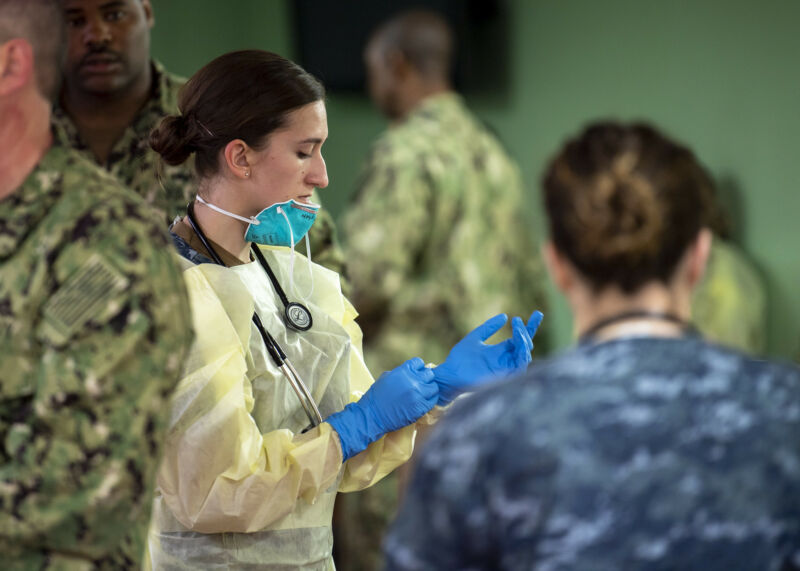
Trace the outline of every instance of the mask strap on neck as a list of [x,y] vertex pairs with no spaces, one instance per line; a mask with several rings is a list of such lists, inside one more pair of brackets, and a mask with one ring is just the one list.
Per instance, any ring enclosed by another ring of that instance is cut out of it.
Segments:
[[314,276],[312,266],[310,244],[308,233],[306,233],[305,238],[306,249],[307,257],[307,265],[311,286],[308,295],[303,298],[307,301],[313,295],[314,287]]
[[[290,287],[289,291],[295,292],[294,281],[295,243],[292,226],[286,213],[283,206],[278,206],[276,211],[283,216],[289,229],[290,235],[291,249],[289,273],[290,277]],[[304,296],[300,292],[296,292],[305,300],[309,299],[313,293],[314,286],[313,281],[313,273],[311,268],[310,251],[310,246],[307,232],[305,238],[308,257],[308,265],[311,282],[311,288],[308,295]]]
[[290,284],[289,291],[294,293],[294,258],[295,260],[294,250],[295,244],[292,226],[284,209],[282,205],[277,207],[277,212],[281,214],[284,218],[289,229],[290,235],[290,239],[291,249],[289,273],[290,280]]
[[254,225],[259,225],[260,221],[255,217],[252,216],[248,218],[230,212],[223,209],[204,200],[201,196],[197,195],[196,200],[213,210],[217,212],[232,218]]

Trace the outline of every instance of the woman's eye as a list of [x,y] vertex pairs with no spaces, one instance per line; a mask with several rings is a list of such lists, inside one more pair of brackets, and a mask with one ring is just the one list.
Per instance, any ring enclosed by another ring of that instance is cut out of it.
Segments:
[[306,159],[311,157],[312,156],[308,153],[302,152],[303,151],[298,151],[297,154],[298,158],[302,159]]

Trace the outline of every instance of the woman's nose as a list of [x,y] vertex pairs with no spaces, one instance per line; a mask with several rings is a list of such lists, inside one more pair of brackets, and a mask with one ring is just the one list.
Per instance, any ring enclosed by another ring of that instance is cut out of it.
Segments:
[[314,185],[317,188],[324,188],[328,186],[329,181],[326,166],[324,159],[320,155],[319,159],[315,161],[314,168],[309,173],[307,179],[309,183]]

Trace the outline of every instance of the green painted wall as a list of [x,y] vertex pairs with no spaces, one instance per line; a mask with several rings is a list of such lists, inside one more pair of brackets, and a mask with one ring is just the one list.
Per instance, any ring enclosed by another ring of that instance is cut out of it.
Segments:
[[[798,71],[800,3],[795,0],[683,0],[669,3],[652,0],[570,0],[554,1],[512,0],[511,85],[504,97],[476,96],[469,101],[475,111],[495,127],[521,165],[530,191],[530,209],[538,211],[538,179],[547,158],[567,136],[595,117],[640,118],[654,121],[676,137],[691,145],[721,183],[722,193],[738,224],[735,239],[756,261],[769,287],[770,309],[769,353],[790,358],[800,349],[800,256],[796,249],[800,241],[800,168],[800,75]],[[293,56],[289,0],[255,0],[224,3],[214,0],[154,0],[157,25],[153,33],[153,52],[172,70],[188,75],[216,55],[236,48],[258,47]],[[369,144],[384,126],[382,121],[364,96],[329,94],[329,140],[325,149],[332,184],[323,194],[324,203],[337,217],[343,212]],[[556,295],[547,322],[561,347],[570,341],[569,311]]]

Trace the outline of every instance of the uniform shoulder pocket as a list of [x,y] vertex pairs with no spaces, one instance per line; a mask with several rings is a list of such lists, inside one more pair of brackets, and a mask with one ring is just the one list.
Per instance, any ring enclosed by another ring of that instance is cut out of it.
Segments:
[[99,320],[111,310],[115,299],[128,287],[128,280],[101,255],[96,253],[90,256],[52,295],[43,306],[42,315],[43,319],[39,331],[39,339],[57,346],[63,345],[91,319]]

